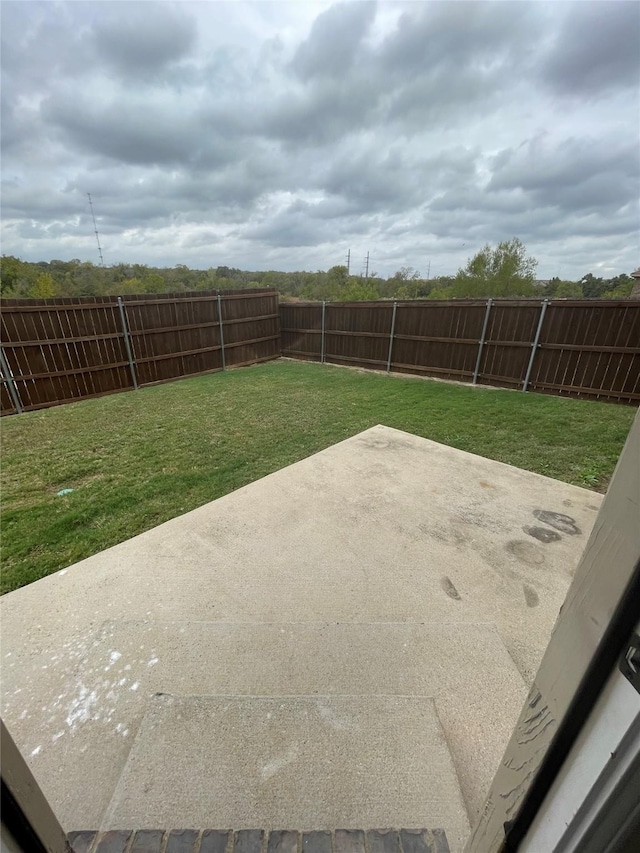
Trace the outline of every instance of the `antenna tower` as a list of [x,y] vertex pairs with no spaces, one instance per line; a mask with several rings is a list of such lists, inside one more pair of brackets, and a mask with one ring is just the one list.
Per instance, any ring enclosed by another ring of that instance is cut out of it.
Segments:
[[102,252],[94,211],[92,201],[91,194],[87,193],[90,208],[93,222],[94,226],[94,230],[96,237],[101,266],[104,267],[103,253]]

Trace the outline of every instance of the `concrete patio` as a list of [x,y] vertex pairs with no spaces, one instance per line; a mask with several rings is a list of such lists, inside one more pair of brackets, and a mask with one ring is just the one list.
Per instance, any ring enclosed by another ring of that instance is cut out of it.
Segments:
[[98,828],[217,827],[291,829],[414,827],[444,828],[452,851],[461,850],[516,720],[601,503],[597,494],[379,425],[303,461],[2,598],[2,716],[67,831]]

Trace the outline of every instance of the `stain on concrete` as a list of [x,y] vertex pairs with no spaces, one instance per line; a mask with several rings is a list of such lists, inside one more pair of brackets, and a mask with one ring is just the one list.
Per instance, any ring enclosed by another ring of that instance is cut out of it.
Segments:
[[599,511],[599,507],[592,505],[587,505],[586,508],[592,511],[598,512]]
[[495,490],[496,488],[497,487],[490,483],[485,480],[479,480],[479,485],[484,489],[488,489]]
[[521,529],[527,534],[533,537],[544,544],[560,540],[561,538],[560,534],[553,530],[546,528],[534,526],[525,526]]
[[398,449],[403,449],[408,448],[414,451],[415,447],[413,440],[402,438],[401,436],[384,434],[385,435],[375,434],[370,434],[358,439],[362,446],[375,450]]
[[538,594],[534,588],[526,584],[523,584],[523,589],[526,603],[528,607],[533,608],[538,606],[539,602],[539,598]]
[[533,514],[538,520],[561,532],[571,535],[581,534],[581,530],[577,526],[574,518],[570,516],[563,514],[547,510],[535,509]]
[[562,501],[563,505],[569,507],[573,506],[573,502],[569,499],[566,499]]
[[425,524],[419,524],[418,528],[422,534],[433,538],[446,544],[451,545],[459,549],[468,544],[468,538],[463,532],[456,529],[453,525],[447,526],[442,525],[430,527]]
[[452,599],[457,600],[461,600],[461,597],[456,588],[448,576],[441,577],[441,584],[442,588],[447,595]]
[[484,511],[473,507],[465,507],[459,514],[452,516],[450,520],[452,524],[467,527],[479,527],[497,533],[509,533],[513,527],[500,518]]
[[505,546],[507,551],[519,560],[528,565],[535,566],[541,565],[545,562],[545,558],[540,549],[530,542],[522,540],[510,540]]

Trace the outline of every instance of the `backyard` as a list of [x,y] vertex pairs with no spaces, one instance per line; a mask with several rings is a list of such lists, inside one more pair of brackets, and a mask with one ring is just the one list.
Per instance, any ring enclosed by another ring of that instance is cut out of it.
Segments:
[[203,376],[5,418],[2,422],[2,593],[16,589],[205,503],[379,423],[596,491],[605,490],[636,411],[633,407],[450,384],[404,376],[391,376],[331,366],[279,360],[264,365]]

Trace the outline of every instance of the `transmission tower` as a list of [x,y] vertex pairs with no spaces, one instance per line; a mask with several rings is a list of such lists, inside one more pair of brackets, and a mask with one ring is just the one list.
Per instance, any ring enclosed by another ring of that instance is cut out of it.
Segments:
[[100,242],[92,201],[91,194],[87,193],[93,222],[94,226],[94,230],[96,237],[101,266],[104,267],[103,255]]

